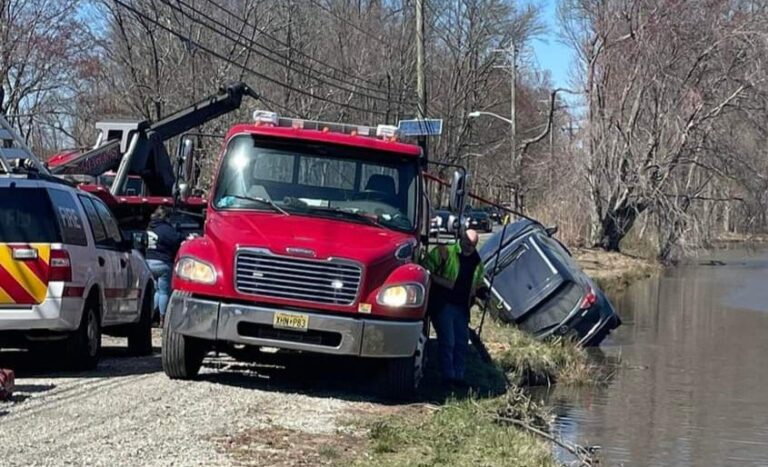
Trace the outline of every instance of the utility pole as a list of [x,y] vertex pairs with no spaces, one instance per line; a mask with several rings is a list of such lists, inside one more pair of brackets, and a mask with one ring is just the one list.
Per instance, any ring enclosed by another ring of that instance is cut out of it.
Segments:
[[514,191],[513,196],[514,205],[516,209],[522,210],[522,202],[519,196],[520,177],[516,141],[516,46],[513,40],[507,48],[503,49],[497,49],[494,51],[506,54],[506,64],[497,67],[505,69],[510,73],[510,132],[511,156],[510,160],[511,174],[513,182],[511,187]]
[[[417,103],[417,118],[422,120],[426,118],[427,112],[427,104],[425,74],[424,30],[425,32],[424,13],[424,0],[416,0],[416,37],[416,49],[417,61],[416,65],[418,102]],[[419,136],[418,142],[426,157],[427,154],[427,143],[426,136]]]

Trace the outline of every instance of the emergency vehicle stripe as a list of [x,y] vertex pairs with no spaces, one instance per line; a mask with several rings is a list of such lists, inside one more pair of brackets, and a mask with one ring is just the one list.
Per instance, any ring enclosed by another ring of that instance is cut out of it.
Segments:
[[38,253],[38,258],[33,260],[26,260],[19,262],[38,278],[43,284],[47,284],[48,280],[48,266],[50,254],[50,248],[48,245],[32,244],[30,245],[14,245],[10,248],[13,250],[20,249],[35,249]]
[[10,299],[8,303],[31,304],[38,303],[32,295],[24,288],[19,283],[13,275],[2,265],[0,265],[0,285],[6,292]]
[[11,246],[3,245],[0,249],[0,282],[0,286],[13,298],[16,303],[43,303],[47,294],[47,284],[40,279],[35,273],[31,271],[24,261],[18,261],[13,259]]
[[0,289],[0,304],[7,304],[14,303],[14,300],[3,290],[1,286]]

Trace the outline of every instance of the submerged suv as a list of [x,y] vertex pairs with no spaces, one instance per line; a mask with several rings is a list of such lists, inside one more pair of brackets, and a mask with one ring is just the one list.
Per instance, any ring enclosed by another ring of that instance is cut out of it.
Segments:
[[100,357],[102,332],[119,336],[127,336],[130,353],[139,355],[151,353],[151,319],[154,283],[150,271],[140,253],[133,249],[133,240],[125,240],[112,213],[100,199],[56,180],[32,175],[0,177],[0,348],[21,347],[40,349],[40,344],[60,345],[67,368],[90,369],[95,367]]

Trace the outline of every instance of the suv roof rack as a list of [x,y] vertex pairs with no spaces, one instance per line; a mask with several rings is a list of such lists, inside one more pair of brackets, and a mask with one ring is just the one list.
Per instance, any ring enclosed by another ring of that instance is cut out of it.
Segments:
[[52,177],[47,168],[39,158],[35,155],[20,136],[3,116],[0,114],[0,166],[1,174],[6,176],[16,174],[25,173],[29,173],[31,169],[44,177]]

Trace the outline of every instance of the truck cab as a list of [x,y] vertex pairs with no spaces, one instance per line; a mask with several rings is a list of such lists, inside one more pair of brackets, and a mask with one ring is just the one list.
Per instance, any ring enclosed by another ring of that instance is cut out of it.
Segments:
[[420,381],[427,330],[425,315],[430,273],[416,262],[423,246],[419,238],[427,206],[423,195],[422,154],[420,147],[396,141],[393,127],[366,127],[285,119],[272,113],[256,111],[253,124],[236,125],[228,133],[207,206],[203,235],[183,243],[176,260],[172,297],[166,315],[163,346],[163,368],[170,378],[192,378],[198,373],[205,353],[214,347],[225,350],[242,345],[368,358],[382,360],[388,394],[398,396],[414,390]]

